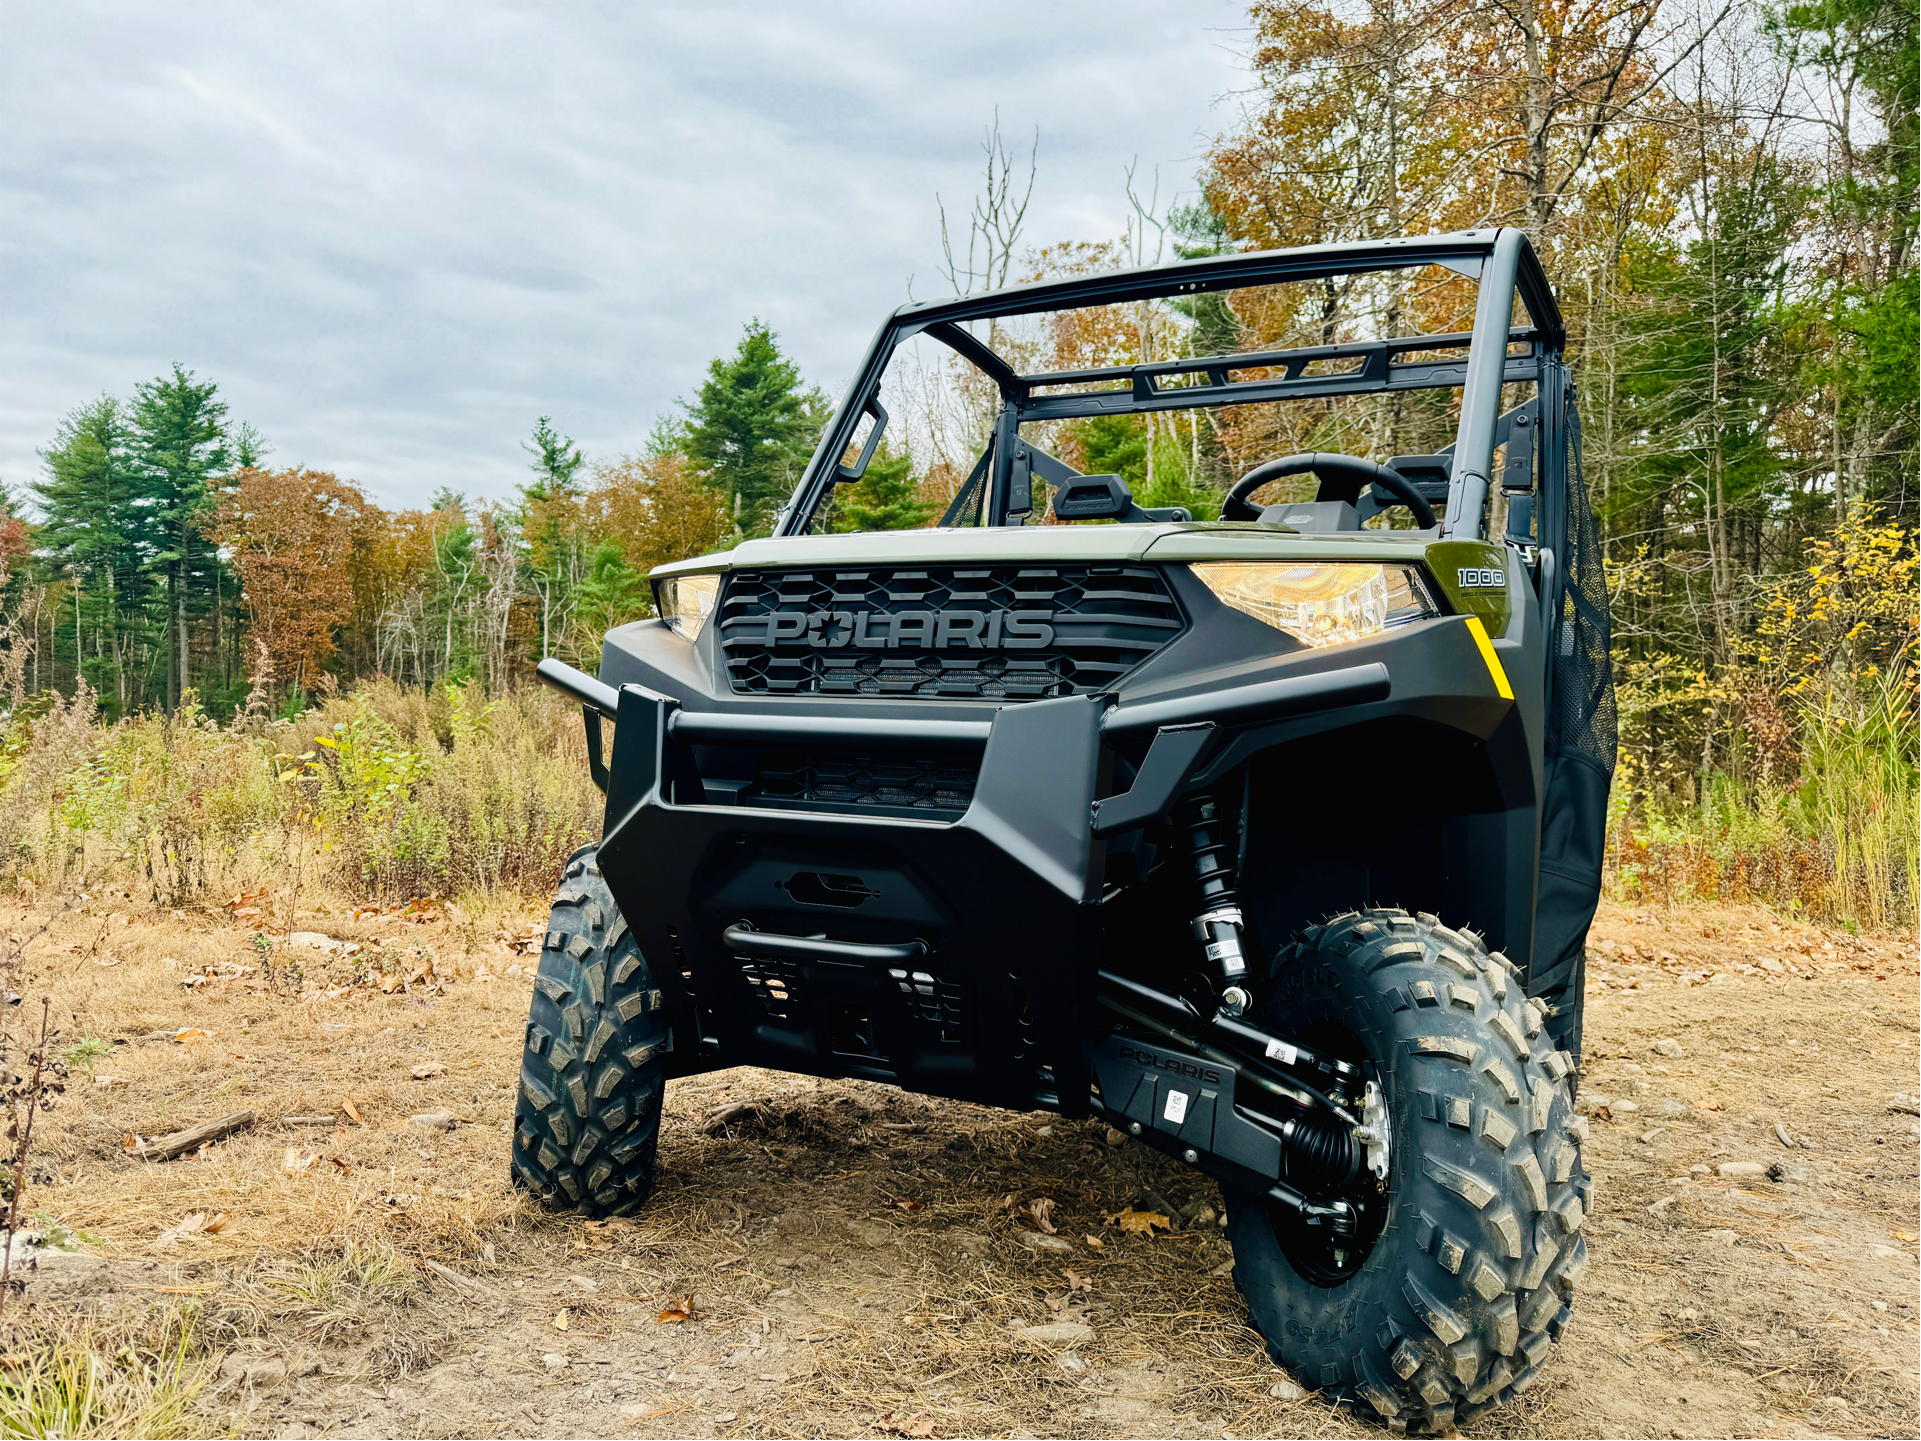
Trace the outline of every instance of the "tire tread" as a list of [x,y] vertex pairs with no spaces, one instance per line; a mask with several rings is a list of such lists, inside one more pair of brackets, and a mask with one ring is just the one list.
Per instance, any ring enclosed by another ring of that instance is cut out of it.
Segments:
[[524,1048],[510,1168],[513,1180],[551,1209],[576,1210],[594,1216],[629,1213],[645,1202],[653,1187],[668,1037],[650,970],[601,875],[592,847],[572,857],[556,895],[536,976]]

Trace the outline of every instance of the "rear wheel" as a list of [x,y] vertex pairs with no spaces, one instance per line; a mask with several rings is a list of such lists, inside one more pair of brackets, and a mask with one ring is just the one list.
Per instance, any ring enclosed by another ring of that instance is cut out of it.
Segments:
[[598,868],[596,848],[588,847],[571,857],[553,906],[536,977],[524,1049],[511,1164],[513,1180],[554,1209],[578,1210],[590,1215],[624,1214],[640,1207],[652,1190],[663,1094],[667,1030],[660,991]]
[[1568,1059],[1543,1029],[1543,1007],[1527,999],[1513,967],[1471,934],[1393,909],[1345,915],[1312,930],[1278,957],[1264,1027],[1363,1066],[1379,1081],[1391,1132],[1388,1179],[1380,1184],[1367,1169],[1347,1200],[1358,1220],[1348,1236],[1302,1224],[1297,1213],[1256,1193],[1230,1193],[1228,1205],[1236,1281],[1274,1358],[1306,1384],[1352,1395],[1398,1431],[1439,1431],[1531,1385],[1570,1316],[1568,1304],[1587,1257],[1580,1231],[1592,1189],[1579,1152],[1585,1125],[1572,1111]]

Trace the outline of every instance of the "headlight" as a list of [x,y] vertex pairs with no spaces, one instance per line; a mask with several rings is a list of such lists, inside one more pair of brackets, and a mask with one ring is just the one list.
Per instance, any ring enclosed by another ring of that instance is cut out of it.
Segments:
[[660,616],[670,629],[690,642],[696,639],[715,606],[720,580],[718,573],[665,577],[656,583],[656,599]]
[[1415,566],[1363,563],[1298,564],[1209,562],[1191,565],[1194,573],[1221,601],[1291,635],[1312,648],[1363,639],[1391,627],[1440,613]]

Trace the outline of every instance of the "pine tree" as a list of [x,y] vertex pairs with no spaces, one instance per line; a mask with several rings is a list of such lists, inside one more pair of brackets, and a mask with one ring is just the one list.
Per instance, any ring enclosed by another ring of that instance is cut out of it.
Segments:
[[231,468],[232,448],[225,423],[227,409],[213,381],[200,382],[177,362],[168,374],[137,385],[130,415],[131,449],[140,486],[139,501],[148,528],[149,564],[164,573],[166,588],[163,650],[166,657],[166,704],[176,708],[190,685],[190,637],[192,613],[207,607],[220,558],[202,533],[214,477]]
[[747,325],[735,354],[713,360],[695,402],[687,406],[689,417],[683,440],[686,453],[709,483],[721,491],[738,537],[764,534],[801,473],[817,428],[818,401],[801,390],[799,368],[781,354],[775,334],[758,318]]
[[542,656],[551,654],[555,637],[565,632],[584,557],[578,535],[578,495],[573,481],[586,460],[578,444],[552,427],[551,417],[540,416],[529,441],[522,446],[533,458],[530,465],[536,480],[521,489],[520,529],[526,550],[529,575],[540,604]]
[[893,453],[884,447],[873,457],[860,480],[837,488],[834,530],[839,531],[873,531],[917,528],[926,524],[933,507],[918,499],[911,455],[905,452]]
[[649,589],[645,577],[630,565],[618,545],[608,539],[596,545],[586,574],[578,587],[572,650],[578,662],[596,664],[604,634],[618,625],[649,615],[650,609]]
[[104,396],[69,413],[61,422],[51,446],[41,453],[46,472],[31,488],[44,518],[37,537],[43,571],[72,580],[75,672],[113,700],[111,708],[123,714],[135,704],[133,677],[128,672],[134,649],[148,640],[144,611],[149,597],[145,565],[154,548],[139,509],[140,493],[126,408],[113,397]]

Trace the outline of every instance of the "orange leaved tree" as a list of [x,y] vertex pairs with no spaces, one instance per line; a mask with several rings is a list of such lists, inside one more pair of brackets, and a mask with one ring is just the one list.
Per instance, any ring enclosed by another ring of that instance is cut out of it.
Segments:
[[297,690],[309,688],[335,649],[335,629],[351,615],[354,600],[350,560],[377,513],[357,487],[326,472],[292,469],[273,471],[251,468],[237,471],[206,524],[208,537],[227,550],[239,578],[252,629],[273,662],[275,674]]

